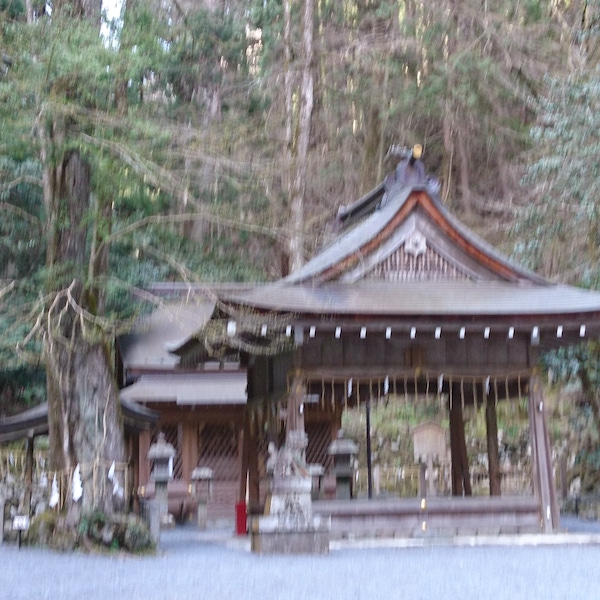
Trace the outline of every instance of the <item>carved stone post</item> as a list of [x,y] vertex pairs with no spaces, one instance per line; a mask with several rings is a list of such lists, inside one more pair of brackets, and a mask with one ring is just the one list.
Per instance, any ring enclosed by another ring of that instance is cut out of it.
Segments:
[[168,506],[168,482],[173,478],[173,468],[172,463],[176,453],[174,447],[166,441],[164,434],[160,431],[156,443],[152,444],[147,456],[148,460],[153,462],[152,480],[155,482],[155,497],[151,507],[151,532],[158,546],[159,531],[162,524],[167,524],[169,519]]
[[305,432],[304,407],[305,387],[300,375],[299,371],[296,371],[292,384],[287,404],[286,439],[286,444],[290,431],[296,431]]
[[325,553],[329,552],[330,517],[321,517],[312,513],[311,491],[312,485],[312,477],[306,462],[306,449],[308,441],[304,428],[304,406],[305,388],[298,370],[288,397],[287,412],[286,443],[279,451],[270,448],[271,455],[266,468],[272,474],[270,499],[267,503],[268,514],[251,518],[251,547],[254,552],[269,553]]

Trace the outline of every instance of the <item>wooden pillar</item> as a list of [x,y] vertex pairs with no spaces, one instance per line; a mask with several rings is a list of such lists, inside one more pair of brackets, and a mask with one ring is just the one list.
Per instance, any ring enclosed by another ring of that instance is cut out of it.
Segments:
[[128,450],[127,459],[127,482],[126,497],[130,512],[139,512],[139,503],[137,495],[137,490],[139,486],[139,434],[131,433],[126,441]]
[[243,424],[239,444],[239,459],[240,467],[239,471],[240,475],[238,491],[238,502],[245,501],[246,497],[247,489],[246,490],[247,483],[250,446],[250,409],[247,405],[244,413]]
[[549,438],[546,424],[543,389],[538,375],[534,373],[530,379],[528,400],[530,432],[532,452],[532,470],[534,495],[539,500],[541,516],[541,528],[544,533],[551,533],[559,528],[559,512],[554,483],[551,458]]
[[24,513],[29,516],[31,511],[31,498],[33,486],[34,451],[34,441],[33,430],[28,435],[26,442],[25,480]]
[[182,427],[182,444],[181,448],[182,456],[182,478],[189,484],[191,481],[191,474],[193,470],[198,464],[198,427],[197,422],[193,421],[194,422],[183,422]]
[[471,496],[472,494],[466,445],[464,424],[462,406],[461,402],[450,400],[450,437],[452,469],[452,496]]
[[151,443],[151,433],[149,430],[145,430],[140,433],[139,440],[138,468],[139,474],[138,479],[140,486],[146,486],[150,478],[150,464],[148,458],[147,458]]
[[[259,447],[258,430],[258,425],[255,421],[254,426],[250,430],[248,453],[248,513],[253,514],[259,512],[258,508],[260,504],[260,481],[258,453]],[[255,419],[259,416],[255,414]]]
[[366,443],[367,465],[368,498],[372,500],[373,494],[372,460],[371,433],[371,426],[370,409],[371,411],[370,399],[368,399],[365,404],[366,418]]
[[497,413],[495,402],[487,401],[485,413],[486,421],[487,445],[488,459],[489,485],[489,490],[490,496],[501,496],[501,477],[498,438]]
[[258,417],[253,411],[251,407],[247,406],[244,415],[243,425],[240,437],[240,476],[238,498],[239,503],[247,498],[249,512],[255,512],[260,502],[260,484],[259,463],[258,456],[259,448],[256,422],[253,420]]

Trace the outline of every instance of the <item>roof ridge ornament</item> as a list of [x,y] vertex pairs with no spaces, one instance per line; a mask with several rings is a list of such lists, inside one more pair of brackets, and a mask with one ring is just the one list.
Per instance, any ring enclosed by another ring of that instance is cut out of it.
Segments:
[[394,183],[403,186],[424,184],[426,179],[425,176],[425,166],[421,159],[423,148],[421,144],[415,144],[409,154],[402,159],[397,165],[394,176]]

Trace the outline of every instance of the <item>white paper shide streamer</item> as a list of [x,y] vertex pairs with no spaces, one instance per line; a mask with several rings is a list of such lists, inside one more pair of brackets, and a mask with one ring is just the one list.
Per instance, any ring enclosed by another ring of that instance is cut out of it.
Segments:
[[50,508],[54,508],[58,505],[60,497],[59,496],[59,490],[56,475],[55,473],[53,478],[49,503]]
[[113,461],[109,469],[107,476],[109,480],[113,485],[113,496],[116,496],[121,499],[124,497],[124,489],[120,484],[115,474],[115,461]]
[[80,466],[78,463],[73,473],[72,490],[72,497],[74,502],[78,502],[81,498],[83,494],[82,481],[80,471]]

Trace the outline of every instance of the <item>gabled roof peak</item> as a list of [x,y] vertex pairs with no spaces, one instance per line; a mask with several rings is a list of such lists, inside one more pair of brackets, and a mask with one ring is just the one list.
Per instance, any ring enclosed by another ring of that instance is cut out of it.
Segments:
[[417,178],[419,183],[406,184],[403,179],[410,164],[400,168],[400,175],[389,178],[354,204],[339,211],[337,221],[340,232],[337,238],[300,269],[282,280],[285,285],[309,282],[315,285],[326,282],[339,281],[355,282],[361,280],[411,281],[448,279],[491,280],[532,283],[545,286],[548,281],[510,261],[454,217],[441,202],[434,184],[426,179],[423,172],[408,174],[409,178]]

